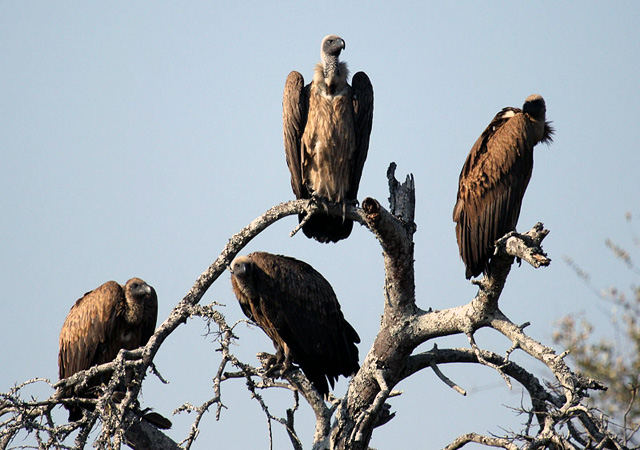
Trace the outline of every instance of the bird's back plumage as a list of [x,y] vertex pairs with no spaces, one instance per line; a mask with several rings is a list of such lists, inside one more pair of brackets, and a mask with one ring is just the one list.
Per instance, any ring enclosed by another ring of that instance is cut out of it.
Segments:
[[[456,235],[460,253],[466,267],[466,278],[477,276],[484,271],[488,271],[490,258],[493,254],[495,241],[509,232],[515,230],[525,191],[530,180],[533,168],[533,147],[540,142],[551,142],[553,130],[545,119],[545,110],[544,100],[539,96],[530,96],[522,109],[506,107],[497,114],[475,143],[466,159],[460,175],[457,198],[453,213],[453,219],[456,223]],[[533,109],[530,103],[542,103]],[[532,112],[524,112],[524,107]]]

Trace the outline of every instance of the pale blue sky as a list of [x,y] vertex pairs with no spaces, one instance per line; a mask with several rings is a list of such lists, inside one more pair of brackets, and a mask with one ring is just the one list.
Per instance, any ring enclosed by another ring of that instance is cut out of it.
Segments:
[[[566,314],[579,311],[604,324],[603,308],[561,259],[567,254],[592,273],[596,286],[627,286],[632,278],[604,247],[605,237],[630,242],[624,212],[639,214],[640,76],[640,4],[633,2],[411,2],[378,6],[368,2],[133,2],[54,2],[0,1],[0,215],[3,315],[0,319],[0,392],[35,376],[57,379],[57,338],[64,318],[77,297],[106,281],[140,276],[156,288],[159,296],[159,321],[163,321],[200,273],[214,260],[230,236],[273,205],[293,198],[282,145],[281,100],[285,77],[294,68],[310,79],[323,36],[335,32],[348,43],[342,57],[353,71],[366,70],[375,88],[375,108],[370,150],[358,194],[387,202],[386,168],[392,160],[398,164],[398,178],[412,171],[417,185],[416,283],[419,306],[440,309],[468,302],[476,291],[465,279],[451,219],[459,171],[474,141],[502,106],[520,106],[530,93],[542,94],[557,132],[554,145],[537,147],[533,177],[524,201],[518,229],[526,230],[540,220],[552,231],[544,245],[554,263],[547,269],[514,268],[500,305],[514,322],[532,321],[528,333],[550,345],[553,322]],[[462,398],[426,370],[398,386],[405,394],[390,401],[397,418],[375,432],[371,445],[378,448],[441,448],[463,432],[501,433],[501,427],[518,431],[523,420],[507,408],[520,405],[521,391],[516,385],[511,392],[492,370],[466,365],[442,369],[470,393]],[[302,236],[287,237],[297,222],[291,217],[268,229],[241,253],[263,249],[308,261],[333,284],[346,317],[361,335],[361,360],[372,344],[382,310],[382,261],[377,240],[359,226],[347,241],[323,246]],[[167,415],[185,401],[198,405],[212,396],[211,379],[220,359],[200,320],[191,320],[167,341],[156,358],[157,367],[171,383],[165,387],[150,377],[144,391],[143,403]],[[219,423],[207,415],[195,448],[266,448],[267,427],[263,414],[238,380],[223,383],[224,410]],[[243,317],[225,274],[205,296],[204,302],[218,301],[230,323]],[[240,326],[238,356],[253,364],[255,353],[273,348],[260,329]],[[293,403],[288,392],[265,393],[278,417]],[[502,352],[509,344],[494,333],[483,331],[478,336],[480,346]],[[308,447],[314,430],[305,404],[296,427]],[[173,439],[185,438],[192,416],[174,416]],[[277,449],[290,445],[281,426],[273,425]],[[468,345],[464,338],[438,339],[439,347]],[[516,359],[544,376],[541,366],[520,355]],[[341,381],[335,393],[342,396],[347,384]]]

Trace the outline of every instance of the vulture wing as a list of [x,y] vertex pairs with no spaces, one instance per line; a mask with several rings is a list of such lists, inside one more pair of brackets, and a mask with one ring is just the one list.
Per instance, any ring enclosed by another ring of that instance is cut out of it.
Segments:
[[125,306],[125,293],[121,286],[115,281],[110,281],[87,293],[74,304],[65,320],[60,334],[59,345],[59,375],[61,379],[69,377],[79,371],[87,369],[93,365],[111,361],[117,354],[119,348],[114,349],[109,341],[118,323],[117,311]]
[[141,325],[140,341],[135,347],[146,345],[148,341],[155,331],[157,322],[158,305],[157,304],[157,296],[155,289],[151,288],[152,292],[149,300],[145,301],[144,308],[144,313]]
[[347,199],[353,200],[357,199],[357,194],[364,165],[368,152],[370,136],[372,128],[373,116],[373,87],[367,75],[363,72],[357,72],[352,79],[352,87],[356,144],[356,150],[354,157],[349,189],[346,195]]
[[301,140],[307,120],[308,110],[308,106],[309,88],[304,86],[304,78],[298,71],[292,71],[287,78],[283,98],[283,131],[286,159],[291,175],[291,182],[292,188],[297,199],[304,198],[308,198],[309,195],[302,183],[302,167]]

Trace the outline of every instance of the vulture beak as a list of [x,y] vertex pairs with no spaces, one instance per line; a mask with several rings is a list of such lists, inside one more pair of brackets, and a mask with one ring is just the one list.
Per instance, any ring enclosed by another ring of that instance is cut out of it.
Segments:
[[138,289],[137,289],[140,294],[144,294],[148,295],[151,294],[151,288],[148,284],[144,283],[139,286]]
[[150,295],[151,294],[153,290],[151,286],[145,282],[139,282],[142,280],[139,280],[139,281],[135,283],[130,287],[130,291],[132,295],[141,297]]

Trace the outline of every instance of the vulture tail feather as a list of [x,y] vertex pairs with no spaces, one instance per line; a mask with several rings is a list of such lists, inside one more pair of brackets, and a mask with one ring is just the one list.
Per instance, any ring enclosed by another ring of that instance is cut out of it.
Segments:
[[[353,221],[342,217],[332,216],[317,214],[310,218],[302,228],[305,235],[310,238],[313,238],[322,243],[337,242],[348,237],[351,233],[353,226]],[[304,216],[299,216],[300,222]]]

